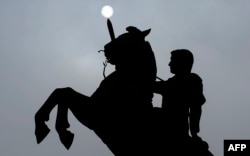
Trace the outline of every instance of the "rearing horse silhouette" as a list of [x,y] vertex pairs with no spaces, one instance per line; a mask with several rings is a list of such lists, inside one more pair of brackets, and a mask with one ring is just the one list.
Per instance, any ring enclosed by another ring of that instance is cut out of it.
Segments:
[[68,150],[73,142],[74,134],[67,130],[70,126],[67,119],[68,109],[73,113],[77,120],[90,129],[93,130],[116,156],[125,155],[139,155],[151,148],[152,142],[152,113],[153,107],[152,103],[153,93],[153,87],[156,77],[156,64],[154,54],[149,43],[144,38],[150,33],[150,29],[143,31],[131,26],[126,28],[127,32],[121,35],[104,46],[104,53],[108,63],[115,65],[115,71],[106,77],[94,93],[89,97],[79,93],[70,88],[61,88],[55,89],[35,115],[35,120],[36,126],[35,133],[38,144],[46,137],[50,130],[45,123],[49,118],[49,114],[55,106],[58,106],[57,118],[55,126],[61,141]]

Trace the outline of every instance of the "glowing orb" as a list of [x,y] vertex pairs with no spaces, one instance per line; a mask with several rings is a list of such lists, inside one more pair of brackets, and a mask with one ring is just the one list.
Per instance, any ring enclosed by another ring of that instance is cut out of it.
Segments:
[[113,8],[111,6],[107,5],[103,6],[101,10],[101,14],[106,18],[110,18],[113,14]]

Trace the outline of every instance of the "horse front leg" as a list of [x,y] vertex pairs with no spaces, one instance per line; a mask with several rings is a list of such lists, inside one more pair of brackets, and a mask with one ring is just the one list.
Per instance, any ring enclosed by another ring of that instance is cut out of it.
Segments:
[[83,124],[89,128],[90,122],[91,124],[91,119],[90,114],[92,114],[92,107],[90,98],[77,92],[70,88],[61,88],[54,90],[52,93],[35,115],[35,121],[36,127],[35,132],[37,140],[37,143],[39,143],[46,137],[50,130],[49,129],[45,123],[45,121],[49,121],[49,115],[53,108],[57,105],[58,109],[56,123],[56,129],[59,135],[61,141],[67,149],[69,149],[72,143],[74,135],[69,131],[66,129],[70,126],[68,122],[68,109],[72,110],[71,111],[78,120],[79,121]]
[[38,144],[42,142],[45,137],[47,136],[50,131],[50,130],[45,123],[45,122],[49,120],[49,117],[50,113],[52,110],[57,104],[58,99],[59,97],[57,88],[56,90],[51,93],[51,94],[47,99],[40,109],[39,109],[35,115],[35,131],[36,139]]
[[67,148],[65,149],[69,149],[71,146],[75,135],[66,129],[70,127],[70,125],[68,121],[68,108],[66,103],[62,102],[59,105],[58,103],[58,108],[56,120],[56,131],[58,132],[61,143]]

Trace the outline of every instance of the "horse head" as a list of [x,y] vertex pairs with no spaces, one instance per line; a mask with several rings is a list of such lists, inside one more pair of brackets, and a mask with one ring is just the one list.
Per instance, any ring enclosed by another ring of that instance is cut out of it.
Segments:
[[131,53],[134,51],[139,49],[145,41],[145,37],[149,34],[150,30],[151,29],[149,29],[145,31],[141,31],[138,29],[134,27],[131,26],[126,29],[128,32],[121,35],[114,40],[113,40],[105,45],[104,48],[104,53],[109,63],[115,65],[119,64],[125,61],[128,61],[128,57],[130,57],[130,59],[133,59],[135,54],[138,54],[138,52],[136,53]]
[[146,30],[142,31],[135,27],[131,26],[130,26],[126,28],[127,32],[119,36],[105,45],[104,48],[104,54],[108,62],[109,63],[116,66],[116,70],[131,71],[129,72],[134,71],[144,73],[150,73],[154,75],[155,77],[156,71],[156,67],[155,58],[152,50],[150,45],[146,40],[145,42],[145,37],[150,33],[151,29]]

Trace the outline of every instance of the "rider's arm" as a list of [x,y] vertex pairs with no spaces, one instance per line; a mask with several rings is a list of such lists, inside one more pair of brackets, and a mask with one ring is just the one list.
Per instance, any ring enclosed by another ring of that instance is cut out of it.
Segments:
[[199,124],[200,126],[200,121],[202,110],[201,105],[198,105],[190,107],[190,130],[192,137],[196,137],[197,136],[197,132],[198,134],[200,130]]
[[203,94],[203,86],[201,78],[197,75],[194,75],[192,80],[191,82],[192,86],[190,89],[190,130],[191,134],[193,137],[197,137],[197,133],[199,133],[200,129],[200,120],[202,112],[202,106],[205,102],[206,100]]

